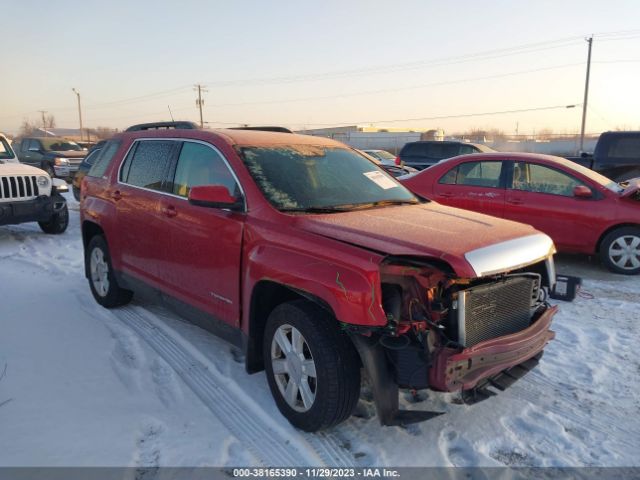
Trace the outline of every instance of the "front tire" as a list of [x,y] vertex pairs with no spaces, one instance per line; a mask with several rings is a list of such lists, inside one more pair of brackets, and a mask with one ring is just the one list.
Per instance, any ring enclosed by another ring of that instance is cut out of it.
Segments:
[[72,192],[75,199],[75,200],[80,201],[80,188],[79,188],[74,185],[72,187]]
[[48,221],[42,221],[38,222],[41,229],[44,233],[51,234],[61,234],[66,231],[69,221],[69,215],[67,206],[66,201],[62,200],[64,201],[64,206],[58,211],[53,214]]
[[600,255],[602,261],[608,269],[616,273],[631,275],[640,274],[640,228],[636,227],[623,227],[612,231],[604,237],[600,247]]
[[91,291],[96,301],[105,308],[112,308],[126,304],[130,302],[133,296],[133,292],[120,288],[117,282],[112,265],[106,240],[102,235],[96,235],[90,240],[88,245],[85,250],[85,264]]
[[281,304],[273,310],[267,321],[263,347],[265,369],[272,394],[280,411],[293,426],[310,433],[333,426],[347,419],[352,413],[358,401],[360,390],[360,366],[357,352],[345,333],[340,330],[336,319],[323,309],[305,299]]

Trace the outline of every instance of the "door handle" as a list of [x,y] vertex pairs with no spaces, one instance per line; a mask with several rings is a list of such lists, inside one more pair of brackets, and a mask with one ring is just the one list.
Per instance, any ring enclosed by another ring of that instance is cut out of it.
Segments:
[[443,192],[438,195],[441,197],[449,198],[454,196],[455,195],[451,192]]
[[515,199],[510,199],[506,200],[508,204],[509,203],[515,205],[519,205],[524,203],[525,202],[521,199],[517,199],[517,198]]
[[123,198],[120,191],[116,190],[111,193],[111,198],[117,201]]
[[171,205],[166,207],[162,207],[162,213],[166,216],[170,218],[175,217],[178,213],[174,206]]

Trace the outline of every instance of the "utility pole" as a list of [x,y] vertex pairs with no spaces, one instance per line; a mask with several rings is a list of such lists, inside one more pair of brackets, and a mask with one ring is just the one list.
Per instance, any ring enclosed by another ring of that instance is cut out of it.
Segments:
[[38,112],[40,112],[42,116],[43,131],[46,137],[47,134],[47,130],[46,125],[45,114],[49,112],[42,110]]
[[197,84],[194,90],[197,90],[198,94],[198,98],[196,100],[196,104],[199,109],[200,117],[200,127],[204,129],[203,114],[202,109],[204,102],[202,98],[202,93],[206,93],[207,91],[203,85]]
[[588,98],[588,94],[590,73],[591,56],[592,50],[593,35],[586,39],[588,46],[588,52],[587,65],[585,86],[583,106],[582,121],[581,127],[580,144],[579,152],[581,155],[584,151],[584,141],[586,122],[586,118]]
[[[72,88],[72,90],[77,96],[78,110],[79,116],[80,134],[81,142],[83,139],[83,125],[82,121],[81,104],[80,93],[74,88]],[[87,141],[91,140],[87,137]]]

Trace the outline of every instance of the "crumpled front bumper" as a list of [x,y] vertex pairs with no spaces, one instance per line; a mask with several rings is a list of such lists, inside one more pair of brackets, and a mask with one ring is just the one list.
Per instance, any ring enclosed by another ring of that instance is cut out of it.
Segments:
[[519,332],[485,341],[460,351],[456,349],[443,348],[437,352],[430,370],[430,387],[436,390],[447,391],[467,390],[473,388],[483,381],[509,368],[520,364],[533,357],[543,350],[546,344],[556,336],[550,328],[552,320],[558,309],[557,305],[547,309],[531,326]]
[[17,224],[36,221],[48,221],[55,212],[63,208],[65,203],[65,199],[59,195],[45,196],[44,195],[31,200],[20,201],[0,202],[0,225],[4,225]]

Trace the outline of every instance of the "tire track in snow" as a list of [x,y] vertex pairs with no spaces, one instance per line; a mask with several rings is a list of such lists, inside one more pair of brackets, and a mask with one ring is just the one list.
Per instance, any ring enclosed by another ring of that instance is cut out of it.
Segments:
[[266,414],[233,393],[228,386],[230,379],[225,377],[192,354],[175,332],[169,333],[152,314],[143,310],[144,314],[139,313],[137,307],[125,307],[110,312],[118,319],[134,331],[158,353],[176,372],[185,383],[201,400],[223,425],[265,465],[276,466],[302,466],[323,463],[327,465],[356,466],[354,459],[342,446],[342,441],[330,432],[322,432],[318,434],[288,434],[266,420]]

